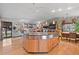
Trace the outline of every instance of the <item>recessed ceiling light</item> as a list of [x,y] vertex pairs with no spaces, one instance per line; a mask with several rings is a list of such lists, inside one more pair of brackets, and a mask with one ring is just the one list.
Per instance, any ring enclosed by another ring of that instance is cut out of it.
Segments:
[[55,13],[55,10],[50,11],[54,13]]
[[59,7],[58,11],[62,11],[61,7],[60,9]]
[[70,10],[73,8],[71,7],[66,8],[69,10]]

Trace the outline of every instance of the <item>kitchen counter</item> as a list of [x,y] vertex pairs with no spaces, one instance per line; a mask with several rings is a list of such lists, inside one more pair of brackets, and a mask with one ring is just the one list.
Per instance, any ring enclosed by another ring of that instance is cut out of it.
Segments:
[[[58,34],[57,33],[49,34],[45,32],[44,33],[42,32],[30,32],[32,33],[28,33],[27,36],[28,38],[32,37],[32,38],[45,39],[49,39],[58,37]],[[25,36],[26,36],[26,35],[25,34]]]
[[58,36],[59,38],[58,33],[54,32],[51,34],[50,34],[46,32],[32,32],[30,33],[29,33],[24,36],[23,45],[24,49],[28,52],[39,52],[37,53],[42,52],[48,52],[59,43],[59,39]]

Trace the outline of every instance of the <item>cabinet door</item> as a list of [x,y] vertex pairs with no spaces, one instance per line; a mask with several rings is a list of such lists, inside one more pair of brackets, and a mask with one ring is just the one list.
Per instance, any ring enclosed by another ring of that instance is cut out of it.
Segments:
[[38,40],[36,39],[32,40],[34,39],[30,40],[32,39],[28,40],[28,52],[38,52]]
[[52,46],[52,39],[49,39],[48,42],[48,50],[51,50]]
[[48,52],[48,43],[47,45],[48,41],[49,40],[39,40],[39,49],[38,47],[40,53],[41,52]]

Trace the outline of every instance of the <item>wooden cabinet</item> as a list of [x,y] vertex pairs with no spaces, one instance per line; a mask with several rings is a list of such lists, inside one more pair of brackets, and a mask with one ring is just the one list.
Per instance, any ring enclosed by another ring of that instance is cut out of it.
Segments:
[[54,38],[52,39],[45,40],[39,39],[41,40],[35,39],[28,39],[30,40],[26,39],[24,40],[23,45],[26,51],[31,52],[48,52],[49,51],[59,43],[59,39],[58,38]]
[[38,44],[38,40],[28,40],[28,52],[38,52],[39,51],[38,48],[39,47]]
[[59,43],[59,41],[57,33],[52,33],[50,34],[38,32],[34,33],[36,32],[32,33],[28,34],[30,35],[26,35],[28,36],[24,38],[24,40],[23,45],[25,50],[29,52],[48,52]]
[[39,52],[48,52],[48,43],[47,45],[48,41],[49,40],[39,40]]
[[34,39],[28,40],[29,39],[24,39],[23,44],[24,49],[28,52],[38,52],[38,40],[32,40]]

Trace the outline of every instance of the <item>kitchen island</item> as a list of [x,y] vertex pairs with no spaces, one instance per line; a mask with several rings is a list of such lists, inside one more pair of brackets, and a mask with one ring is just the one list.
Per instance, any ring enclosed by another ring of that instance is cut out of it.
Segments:
[[29,33],[25,35],[24,34],[23,47],[23,48],[26,50],[24,51],[37,53],[42,52],[48,52],[53,48],[60,42],[59,38],[58,33],[54,32],[50,34],[46,32],[33,32]]

